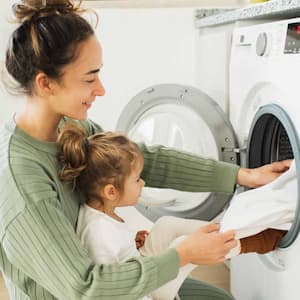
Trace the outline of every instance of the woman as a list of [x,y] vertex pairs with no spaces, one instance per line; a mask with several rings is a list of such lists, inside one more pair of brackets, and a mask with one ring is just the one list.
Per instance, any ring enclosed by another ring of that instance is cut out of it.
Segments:
[[[87,120],[87,112],[98,95],[103,97],[105,90],[98,76],[102,65],[102,51],[91,27],[80,15],[80,9],[67,0],[25,0],[14,6],[14,14],[21,25],[13,32],[6,56],[6,68],[26,97],[26,103],[22,111],[6,124],[0,134],[1,149],[0,182],[0,223],[1,245],[0,267],[5,277],[11,299],[137,299],[176,277],[179,267],[188,263],[207,264],[221,262],[230,249],[236,246],[233,232],[217,233],[218,226],[212,224],[199,230],[175,248],[157,256],[138,258],[116,265],[95,265],[80,244],[75,232],[79,206],[83,196],[73,190],[72,186],[61,183],[58,177],[57,148],[56,141],[61,123],[66,117],[78,120],[90,135],[102,130],[99,126]],[[278,163],[254,170],[240,169],[234,166],[181,153],[162,147],[148,147],[142,145],[145,161],[145,170],[142,175],[150,186],[175,188],[183,190],[233,192],[235,183],[252,187],[266,183],[288,168],[288,162]],[[182,288],[182,299],[232,299],[224,292],[204,284],[189,282]]]

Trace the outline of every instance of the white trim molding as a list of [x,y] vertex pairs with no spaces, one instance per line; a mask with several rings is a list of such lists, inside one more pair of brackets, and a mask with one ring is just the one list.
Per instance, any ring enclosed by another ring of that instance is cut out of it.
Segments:
[[249,5],[249,1],[245,0],[95,0],[87,0],[83,2],[85,7],[94,9],[101,8],[147,8],[182,7],[190,7],[210,9],[217,8],[240,8]]

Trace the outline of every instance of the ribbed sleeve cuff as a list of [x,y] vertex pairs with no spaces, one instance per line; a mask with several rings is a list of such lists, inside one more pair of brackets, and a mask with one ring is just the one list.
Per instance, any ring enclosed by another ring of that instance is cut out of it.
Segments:
[[176,250],[172,248],[161,254],[153,257],[154,263],[156,264],[157,268],[157,286],[161,286],[173,279],[177,276],[179,269],[179,258],[178,254]]
[[236,165],[224,162],[218,161],[216,161],[214,171],[215,169],[215,186],[218,187],[218,192],[230,193],[230,194],[234,192],[235,188],[235,185],[238,171],[240,167]]

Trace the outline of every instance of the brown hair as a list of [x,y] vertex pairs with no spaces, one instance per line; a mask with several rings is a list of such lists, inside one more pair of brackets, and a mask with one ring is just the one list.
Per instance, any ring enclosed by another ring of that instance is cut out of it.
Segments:
[[38,72],[43,72],[50,78],[57,80],[61,78],[62,74],[62,68],[66,65],[74,61],[77,57],[76,51],[80,43],[86,40],[94,34],[92,27],[84,18],[79,15],[86,10],[80,8],[82,0],[75,6],[71,0],[24,0],[13,5],[13,12],[17,22],[21,24],[11,35],[8,47],[6,53],[6,68],[8,72],[14,80],[17,86],[11,86],[7,85],[7,89],[13,89],[28,95],[32,95],[34,91],[34,79]]
[[95,198],[99,198],[99,191],[107,184],[113,184],[121,194],[123,191],[125,178],[129,176],[136,164],[138,160],[143,158],[142,153],[137,144],[131,141],[123,134],[110,132],[100,133],[87,137],[84,129],[76,124],[68,122],[63,125],[58,140],[60,150],[59,153],[59,159],[62,168],[59,174],[61,181],[72,182],[77,187],[86,195],[87,199]]

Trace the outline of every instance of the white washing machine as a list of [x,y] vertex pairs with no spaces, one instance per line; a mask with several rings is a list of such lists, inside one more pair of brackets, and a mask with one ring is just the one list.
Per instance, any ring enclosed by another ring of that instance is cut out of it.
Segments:
[[[159,144],[177,148],[215,159],[237,164],[240,164],[240,151],[244,149],[239,146],[233,129],[228,119],[228,114],[224,112],[224,104],[220,108],[218,96],[215,100],[198,88],[173,84],[162,84],[149,87],[137,94],[126,106],[123,110],[117,123],[117,129],[128,133],[131,138],[138,142],[142,141],[149,145],[154,144]],[[162,215],[172,215],[206,220],[210,220],[219,215],[232,197],[216,193],[188,193],[171,190],[151,189],[146,188],[138,208],[141,212],[151,220],[155,220]]]
[[[127,131],[130,137],[137,141],[143,141],[149,144],[162,144],[233,163],[241,162],[243,166],[255,167],[275,161],[293,157],[296,162],[296,168],[300,171],[300,155],[299,150],[300,110],[298,84],[298,73],[300,69],[300,18],[241,28],[234,30],[230,69],[230,120],[214,100],[198,89],[190,87],[170,84],[158,85],[147,88],[134,97],[124,109],[118,122],[117,129]],[[231,286],[233,295],[239,300],[295,300],[300,298],[300,287],[298,283],[298,273],[300,269],[300,240],[298,236],[300,225],[299,210],[297,206],[296,216],[291,229],[281,241],[279,249],[267,255],[243,255],[233,259],[231,263]],[[213,219],[225,206],[231,197],[215,193],[185,193],[172,190],[152,190],[144,196],[138,209],[152,221],[165,214],[202,219]],[[299,192],[295,197],[299,198]]]
[[[300,18],[235,29],[233,36],[230,71],[230,119],[236,133],[240,146],[246,150],[245,155],[241,157],[242,163],[249,167],[256,167],[274,161],[290,158],[295,158],[298,175],[298,192],[295,196],[299,200],[299,173],[300,168],[299,151],[300,113],[300,92],[299,83],[300,61]],[[297,207],[296,216],[291,229],[282,240],[278,249],[269,254],[263,255],[250,254],[237,257],[231,260],[231,291],[237,300],[300,300],[299,272],[300,268],[300,239],[298,235],[300,226],[299,207]]]

